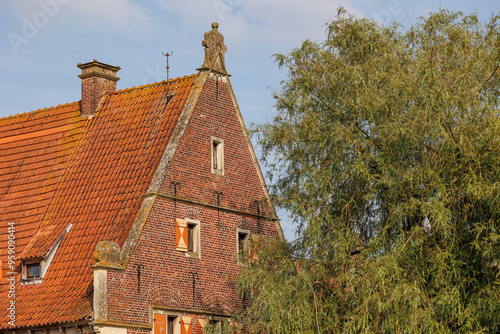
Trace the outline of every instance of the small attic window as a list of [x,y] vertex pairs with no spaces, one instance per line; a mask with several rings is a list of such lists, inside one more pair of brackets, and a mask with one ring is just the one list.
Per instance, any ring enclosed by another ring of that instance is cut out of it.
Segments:
[[219,175],[223,175],[224,169],[224,151],[223,140],[218,138],[212,137],[211,140],[211,157],[212,161],[211,165],[212,173],[218,174]]
[[187,257],[200,258],[200,221],[196,220],[188,219],[181,219],[177,218],[175,226],[176,243],[175,247],[177,251],[180,251],[185,253]]
[[27,278],[30,279],[36,278],[40,277],[40,263],[31,263],[33,264],[28,264],[26,265],[27,271]]
[[42,264],[41,260],[32,260],[29,262],[23,262],[22,267],[22,279],[25,281],[33,281],[42,278]]
[[48,270],[61,242],[66,234],[70,232],[72,225],[71,223],[62,233],[54,244],[43,256],[29,259],[23,260],[22,265],[22,284],[34,284],[41,283]]

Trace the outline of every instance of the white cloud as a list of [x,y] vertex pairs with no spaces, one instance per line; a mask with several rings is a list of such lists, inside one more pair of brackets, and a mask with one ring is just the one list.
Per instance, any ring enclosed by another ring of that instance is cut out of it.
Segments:
[[91,0],[81,1],[73,0],[68,5],[72,11],[73,16],[85,25],[83,28],[88,31],[89,30],[99,31],[103,33],[118,33],[131,36],[136,38],[141,36],[146,32],[152,28],[152,19],[146,13],[144,9],[141,5],[129,0]]

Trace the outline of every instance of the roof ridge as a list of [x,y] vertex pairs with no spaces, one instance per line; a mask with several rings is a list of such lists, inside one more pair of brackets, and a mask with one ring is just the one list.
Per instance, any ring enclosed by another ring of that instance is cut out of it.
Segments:
[[0,121],[5,121],[17,118],[20,118],[33,114],[33,115],[52,110],[57,109],[58,109],[70,106],[74,104],[79,104],[79,101],[75,101],[73,102],[69,102],[64,104],[60,104],[56,106],[52,106],[38,109],[16,114],[3,117],[0,117]]
[[[51,110],[62,108],[75,104],[79,104],[81,101],[75,101],[53,106],[42,108],[12,115],[0,117],[0,121],[5,121],[24,117],[29,115],[33,115],[44,112],[47,112]],[[111,93],[107,93],[104,95],[110,95],[128,92],[135,90],[146,88],[154,86],[158,86],[164,84],[171,84],[178,81],[192,77],[196,76],[198,74],[194,73],[193,74],[175,78],[173,79],[165,80],[144,85],[136,86],[123,89]]]
[[165,80],[148,84],[137,86],[127,88],[119,90],[115,92],[108,92],[104,94],[107,95],[112,95],[124,93],[140,89],[148,88],[150,87],[163,85],[172,84],[178,81],[184,80],[189,78],[194,77],[198,74],[194,73],[193,74],[175,78],[173,79]]

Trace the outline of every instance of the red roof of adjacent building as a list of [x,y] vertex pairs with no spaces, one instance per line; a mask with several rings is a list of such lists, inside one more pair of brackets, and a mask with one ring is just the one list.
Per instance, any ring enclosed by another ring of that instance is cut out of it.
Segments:
[[[59,247],[41,283],[19,284],[20,274],[17,275],[16,294],[16,327],[28,327],[79,321],[92,315],[93,265],[93,253],[98,242],[104,240],[115,241],[122,247],[133,222],[194,84],[196,75],[120,91],[106,95],[95,117],[82,119],[78,102],[0,119],[0,258],[3,262],[4,275],[8,272],[7,253],[8,223],[15,223],[16,259],[40,258],[59,242]],[[6,306],[8,285],[4,277],[0,284],[0,300]],[[6,307],[0,308],[0,329],[9,328]]]

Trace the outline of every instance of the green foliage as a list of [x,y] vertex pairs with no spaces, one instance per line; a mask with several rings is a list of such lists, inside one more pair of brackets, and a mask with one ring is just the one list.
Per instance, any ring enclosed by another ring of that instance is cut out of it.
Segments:
[[273,181],[272,190],[278,204],[289,211],[298,225],[298,240],[293,244],[274,244],[263,247],[259,259],[244,269],[239,285],[253,294],[252,306],[243,312],[238,321],[267,333],[449,333],[492,333],[500,331],[500,122],[499,115],[500,81],[500,16],[494,16],[488,23],[480,23],[476,16],[442,10],[421,19],[407,30],[396,24],[384,28],[371,20],[359,19],[341,12],[328,26],[326,41],[319,43],[308,40],[289,54],[276,56],[279,66],[288,70],[288,78],[275,95],[277,112],[271,124],[262,125],[255,129]]

